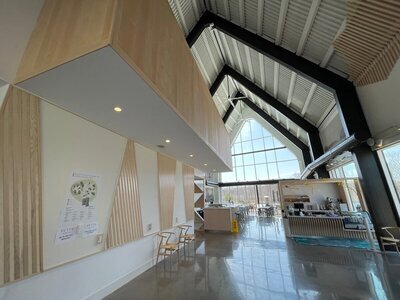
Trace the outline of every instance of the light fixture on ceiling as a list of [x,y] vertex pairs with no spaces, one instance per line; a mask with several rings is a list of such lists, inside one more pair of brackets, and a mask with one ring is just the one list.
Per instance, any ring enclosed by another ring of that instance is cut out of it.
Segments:
[[213,172],[216,172],[216,169],[213,169]]
[[166,143],[170,143],[172,141],[168,139],[165,140]]
[[207,166],[209,164],[205,163],[204,166]]
[[190,154],[189,157],[193,158],[195,156],[192,154]]
[[116,106],[115,108],[114,106],[114,111],[117,112],[122,112],[122,108],[118,106]]

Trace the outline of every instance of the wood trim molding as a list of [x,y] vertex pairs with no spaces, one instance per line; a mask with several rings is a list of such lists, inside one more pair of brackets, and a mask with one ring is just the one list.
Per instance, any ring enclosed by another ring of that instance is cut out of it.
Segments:
[[0,116],[0,244],[0,284],[12,282],[42,271],[42,236],[41,207],[42,203],[41,186],[40,129],[40,99],[10,85]]
[[120,174],[117,184],[113,204],[112,210],[108,227],[108,232],[106,240],[106,248],[111,248],[131,242],[140,238],[143,236],[143,229],[139,195],[138,182],[137,175],[134,143],[132,140],[128,140],[125,151]]

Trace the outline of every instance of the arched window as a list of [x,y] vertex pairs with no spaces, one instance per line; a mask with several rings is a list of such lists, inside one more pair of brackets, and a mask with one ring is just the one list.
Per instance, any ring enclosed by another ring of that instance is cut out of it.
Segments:
[[275,179],[294,178],[298,177],[300,173],[300,168],[298,159],[293,152],[286,147],[265,128],[254,119],[247,119],[244,123],[241,129],[233,143],[232,150],[233,172],[221,173],[221,182],[236,182]]

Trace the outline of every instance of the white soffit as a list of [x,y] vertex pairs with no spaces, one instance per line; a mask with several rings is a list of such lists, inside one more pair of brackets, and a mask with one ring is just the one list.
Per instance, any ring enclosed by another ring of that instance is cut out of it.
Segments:
[[[54,104],[105,128],[135,141],[154,150],[173,157],[191,166],[209,172],[215,169],[219,171],[229,171],[229,168],[206,144],[174,111],[171,107],[158,96],[136,72],[110,47],[105,47],[18,84],[18,86]],[[120,113],[114,113],[113,108],[118,105],[124,110]],[[163,142],[168,138],[172,141],[169,145]],[[156,146],[163,143],[166,147],[161,149]],[[189,158],[189,154],[194,154],[193,158]],[[205,162],[208,166],[204,167]]]

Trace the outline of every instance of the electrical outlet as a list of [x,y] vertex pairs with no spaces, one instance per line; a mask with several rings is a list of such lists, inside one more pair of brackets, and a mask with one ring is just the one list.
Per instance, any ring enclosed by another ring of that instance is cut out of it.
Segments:
[[97,244],[101,244],[103,241],[103,234],[97,234]]
[[147,225],[147,231],[153,230],[152,229],[152,224],[151,223]]

